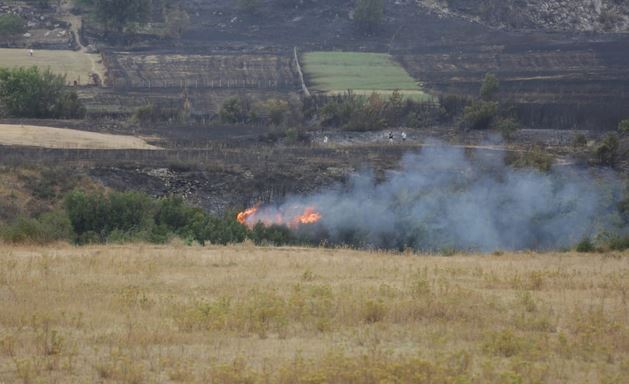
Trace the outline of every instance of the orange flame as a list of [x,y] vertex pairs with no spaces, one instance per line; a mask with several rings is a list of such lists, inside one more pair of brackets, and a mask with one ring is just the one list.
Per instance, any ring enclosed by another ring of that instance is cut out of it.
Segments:
[[257,206],[248,209],[242,212],[238,213],[237,217],[237,221],[241,224],[246,224],[248,218],[255,215],[258,210]]
[[317,212],[314,208],[309,207],[305,209],[304,214],[303,214],[299,216],[294,220],[299,224],[313,224],[321,220],[322,216],[321,214]]
[[302,225],[307,225],[317,223],[322,219],[322,215],[312,207],[305,208],[301,214],[295,216],[291,215],[288,217],[284,214],[277,212],[265,212],[260,210],[258,206],[255,206],[237,214],[236,218],[238,222],[251,228],[258,222],[261,222],[266,225],[285,225],[292,229],[295,229]]

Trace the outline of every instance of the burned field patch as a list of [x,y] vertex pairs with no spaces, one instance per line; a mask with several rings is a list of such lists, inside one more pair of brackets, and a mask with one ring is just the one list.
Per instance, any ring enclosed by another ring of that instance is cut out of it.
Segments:
[[506,46],[474,48],[455,52],[401,54],[396,57],[413,77],[421,78],[426,89],[443,94],[477,96],[485,73],[494,73],[500,81],[500,98],[512,104],[516,113],[525,126],[533,128],[574,129],[615,129],[629,101],[629,84],[627,67],[621,64],[628,58],[627,42],[614,43],[578,43],[558,45],[544,44],[521,46]]
[[281,88],[291,88],[299,85],[291,55],[257,54],[225,54],[207,55],[185,54],[154,54],[114,53],[107,55],[107,61],[110,72],[110,82],[113,87],[152,88],[180,88],[184,87],[195,88],[227,89],[236,88],[256,89]]

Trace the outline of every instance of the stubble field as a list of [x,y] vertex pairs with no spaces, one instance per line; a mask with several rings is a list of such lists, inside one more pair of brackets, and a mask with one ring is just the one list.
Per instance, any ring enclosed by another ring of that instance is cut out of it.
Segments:
[[19,67],[31,67],[36,66],[43,70],[49,68],[53,73],[66,76],[66,80],[68,84],[73,84],[75,80],[79,85],[88,85],[93,83],[90,74],[95,72],[102,80],[104,77],[105,69],[101,61],[100,55],[68,50],[35,50],[33,56],[29,56],[28,49],[16,49],[0,48],[0,67],[10,68]]
[[233,247],[187,247],[174,244],[161,247],[144,245],[75,248],[63,245],[41,248],[3,246],[0,252],[0,382],[83,382],[162,383],[166,382],[263,383],[552,383],[622,383],[629,375],[629,329],[628,324],[629,256],[621,253],[598,255],[563,253],[435,256],[321,249]]

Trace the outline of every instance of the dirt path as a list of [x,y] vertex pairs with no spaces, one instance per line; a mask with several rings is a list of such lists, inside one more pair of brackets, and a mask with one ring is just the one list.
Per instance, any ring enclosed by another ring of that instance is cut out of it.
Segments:
[[132,136],[105,134],[69,129],[40,126],[0,124],[0,145],[15,146],[28,146],[49,148],[72,149],[146,149],[157,150],[161,148],[149,144],[141,138]]
[[92,65],[91,72],[97,74],[102,81],[105,77],[105,71],[102,62],[102,58],[100,54],[90,54],[87,49],[82,43],[80,37],[80,31],[82,28],[82,17],[71,13],[72,5],[71,1],[63,0],[61,7],[61,12],[59,16],[60,19],[69,23],[71,32],[75,35],[75,40],[79,47],[79,52],[84,53],[90,60]]

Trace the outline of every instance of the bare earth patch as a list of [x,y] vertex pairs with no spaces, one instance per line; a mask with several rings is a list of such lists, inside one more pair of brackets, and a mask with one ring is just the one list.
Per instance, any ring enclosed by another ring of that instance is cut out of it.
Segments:
[[29,146],[49,148],[78,149],[158,149],[160,148],[149,144],[141,138],[130,136],[106,134],[68,129],[39,126],[21,125],[0,124],[0,145],[15,146]]
[[491,255],[457,255],[450,257],[327,249],[259,248],[248,245],[224,247],[191,247],[175,245],[165,246],[140,245],[78,248],[62,245],[45,248],[0,246],[0,382],[247,383],[622,383],[629,375],[629,327],[628,323],[629,259],[627,253],[593,254],[555,253],[498,253]]

